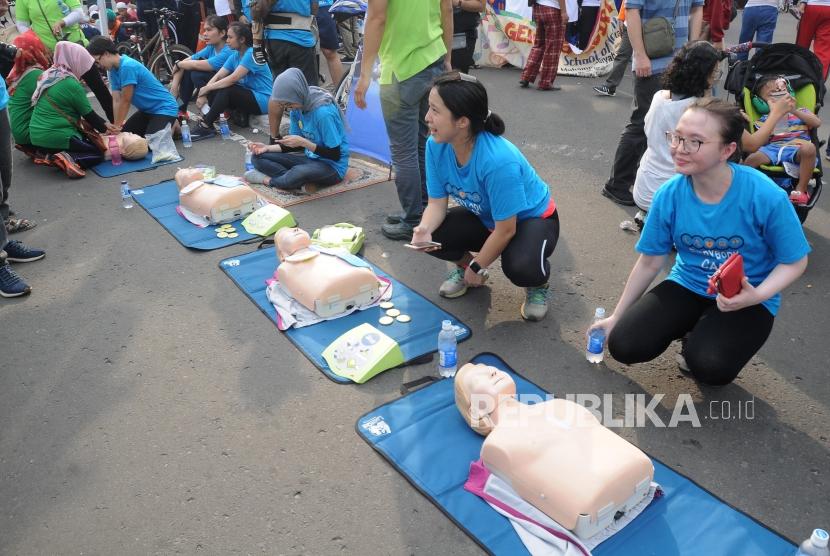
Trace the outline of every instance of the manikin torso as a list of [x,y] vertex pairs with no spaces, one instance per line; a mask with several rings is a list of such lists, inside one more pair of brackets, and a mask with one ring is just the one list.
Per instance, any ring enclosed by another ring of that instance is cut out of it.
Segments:
[[[487,417],[494,426],[485,439],[481,451],[481,459],[489,470],[508,482],[520,496],[567,529],[575,529],[580,513],[596,518],[598,512],[610,504],[616,506],[627,501],[634,493],[636,485],[649,484],[653,478],[653,464],[643,452],[604,426],[585,407],[565,399],[553,399],[532,405],[522,403],[515,398],[515,384],[508,374],[483,365],[470,365],[478,373],[490,372],[489,383],[471,384],[471,393],[499,400],[490,403]],[[464,374],[463,378],[470,378],[473,374]]]
[[277,277],[280,283],[299,303],[322,316],[326,316],[337,308],[345,309],[352,305],[361,305],[375,300],[380,294],[378,278],[370,268],[357,267],[334,255],[327,254],[310,247],[310,239],[307,233],[297,228],[283,228],[274,236],[280,263],[277,269]]

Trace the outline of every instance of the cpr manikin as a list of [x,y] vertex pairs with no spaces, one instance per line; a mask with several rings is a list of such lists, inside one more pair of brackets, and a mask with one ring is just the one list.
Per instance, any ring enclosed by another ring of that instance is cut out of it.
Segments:
[[490,472],[507,482],[520,497],[565,528],[574,532],[581,538],[588,538],[612,524],[614,519],[641,502],[649,492],[654,473],[652,462],[643,452],[601,424],[592,413],[580,405],[566,399],[552,399],[531,405],[525,404],[516,399],[515,382],[507,373],[486,365],[467,364],[460,369],[455,378],[455,399],[457,407],[466,422],[479,434],[486,436],[481,451],[481,460]]
[[282,287],[299,303],[320,317],[325,318],[356,308],[366,307],[376,302],[381,296],[381,286],[376,275],[366,263],[343,250],[334,250],[312,247],[309,234],[300,228],[282,228],[275,234],[275,241],[279,263],[277,270],[276,277]]
[[218,176],[213,180],[222,180],[227,186],[209,182],[204,180],[203,170],[199,168],[183,168],[176,172],[175,179],[179,192],[180,207],[179,212],[189,221],[200,226],[213,225],[229,222],[244,218],[256,210],[261,204],[255,191],[238,179],[231,176]]
[[[116,139],[121,156],[124,160],[139,160],[144,158],[149,151],[147,139],[131,132],[121,132],[116,135]],[[111,160],[111,155],[109,145],[109,141],[105,140],[107,148],[104,154],[106,160]]]

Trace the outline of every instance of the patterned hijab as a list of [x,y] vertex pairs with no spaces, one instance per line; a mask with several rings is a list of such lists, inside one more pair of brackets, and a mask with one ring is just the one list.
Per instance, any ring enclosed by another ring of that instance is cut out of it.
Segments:
[[38,68],[45,70],[50,66],[50,61],[48,51],[34,31],[30,29],[29,31],[16,37],[13,42],[14,46],[18,48],[20,54],[15,58],[13,67],[7,78],[9,94],[13,94],[21,79],[33,69]]
[[[45,90],[66,78],[73,78],[77,79],[92,67],[94,60],[90,54],[81,46],[65,41],[59,41],[54,49],[53,64],[40,76],[30,104],[35,105]],[[83,50],[86,57],[82,56],[77,49]]]

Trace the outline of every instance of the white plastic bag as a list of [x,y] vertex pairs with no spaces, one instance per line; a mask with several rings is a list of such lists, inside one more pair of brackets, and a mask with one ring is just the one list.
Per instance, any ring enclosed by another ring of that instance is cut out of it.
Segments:
[[152,134],[148,134],[144,137],[148,140],[149,147],[152,152],[152,163],[155,164],[163,162],[177,161],[181,159],[173,140],[172,133],[172,128],[171,124],[167,124],[164,129]]

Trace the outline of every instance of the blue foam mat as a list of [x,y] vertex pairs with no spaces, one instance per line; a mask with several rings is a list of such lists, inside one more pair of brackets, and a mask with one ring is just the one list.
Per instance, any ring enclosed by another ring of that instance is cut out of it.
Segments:
[[181,157],[177,160],[163,162],[155,164],[152,163],[152,153],[150,151],[143,159],[131,161],[123,160],[122,164],[115,166],[109,161],[104,161],[91,168],[98,176],[106,178],[118,176],[134,172],[140,172],[150,170],[159,166],[181,162],[185,158]]
[[[339,383],[354,383],[348,379],[332,373],[322,356],[323,350],[333,341],[347,331],[364,323],[372,324],[397,342],[406,361],[437,351],[437,337],[443,320],[451,320],[461,328],[457,336],[459,343],[471,336],[471,330],[454,316],[438,307],[416,292],[370,263],[376,275],[392,280],[393,287],[392,301],[402,313],[411,316],[411,323],[397,323],[387,326],[378,325],[378,320],[385,312],[377,306],[340,318],[297,329],[293,328],[285,331],[286,337],[330,379]],[[265,280],[273,276],[277,263],[274,247],[222,260],[218,265],[276,326],[276,310],[267,298]]]
[[[452,380],[441,380],[377,408],[358,419],[355,430],[363,438],[477,543],[490,554],[514,556],[527,555],[527,551],[507,519],[498,513],[479,497],[463,489],[471,462],[479,459],[483,438],[470,429],[460,415],[455,405]],[[662,486],[665,495],[651,504],[623,530],[593,550],[594,555],[635,556],[725,555],[790,556],[796,551],[794,544],[757,521],[729,505],[687,478],[652,458],[655,468],[655,480]],[[500,368],[513,376],[519,394],[546,395],[542,389],[517,374],[497,355],[486,353],[475,356],[472,361]],[[368,429],[369,424],[377,424],[381,419],[391,430],[376,437]]]
[[133,199],[143,208],[185,247],[200,250],[212,250],[261,237],[247,232],[241,224],[241,219],[230,223],[236,228],[237,238],[218,238],[216,234],[216,226],[209,226],[201,228],[193,224],[175,211],[179,201],[178,189],[174,180],[168,180],[146,187],[132,190]]

